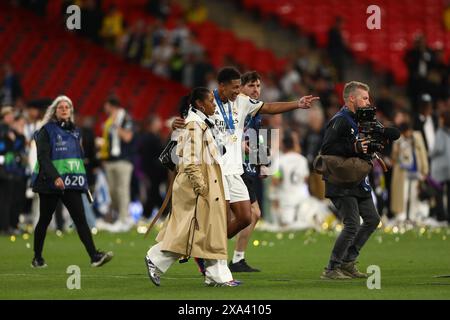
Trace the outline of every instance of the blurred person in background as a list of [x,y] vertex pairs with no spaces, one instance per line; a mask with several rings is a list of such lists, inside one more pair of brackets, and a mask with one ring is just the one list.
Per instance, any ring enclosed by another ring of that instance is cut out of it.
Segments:
[[185,15],[187,23],[194,23],[199,24],[205,21],[208,17],[208,10],[202,0],[191,0],[188,8]]
[[281,92],[277,85],[274,75],[268,75],[263,81],[264,86],[264,90],[261,94],[261,100],[269,102],[278,101],[281,99]]
[[280,157],[279,162],[279,168],[275,173],[272,180],[274,184],[277,188],[279,205],[278,216],[280,226],[283,228],[293,228],[297,227],[304,228],[311,227],[305,223],[300,215],[300,207],[305,200],[310,196],[308,189],[309,168],[307,159],[299,153],[301,152],[298,135],[290,130],[286,130],[283,135],[282,143],[283,145],[283,153]]
[[[143,54],[146,53],[146,40],[149,35],[146,29],[144,21],[140,20],[134,23],[129,29],[121,38],[120,42],[122,43],[122,53],[124,57],[130,61],[137,63],[141,63],[146,56]],[[149,43],[150,47],[150,53],[153,48],[153,40]],[[149,27],[151,32],[153,29]]]
[[[434,110],[432,96],[427,93],[419,96],[418,101],[418,112],[414,114],[414,124],[413,129],[421,133],[426,147],[427,155],[434,149],[438,125],[438,116]],[[439,205],[434,196],[437,192],[432,192],[434,194],[429,193],[430,217],[431,219],[438,218],[439,221],[443,215],[445,215],[443,206]],[[428,167],[431,168],[431,159],[428,157]],[[428,184],[424,182],[421,185],[422,188]],[[429,180],[431,178],[427,177],[425,178]],[[439,191],[435,188],[435,191]]]
[[[286,124],[281,113],[270,117],[264,117],[263,119],[264,127],[270,132],[271,136],[268,141],[271,152],[271,162],[270,166],[274,173],[279,167],[279,159],[281,151],[281,142],[283,138],[283,129]],[[279,194],[275,190],[273,179],[273,175],[269,175],[263,182],[264,190],[266,204],[266,208],[270,210],[264,210],[264,222],[276,224],[276,215],[279,209]]]
[[15,218],[11,215],[14,210],[13,205],[14,196],[13,198],[14,190],[10,190],[14,185],[14,175],[13,171],[15,162],[15,157],[14,153],[17,136],[12,126],[13,126],[15,114],[15,109],[10,106],[6,106],[1,109],[0,117],[1,115],[0,128],[0,202],[2,205],[2,210],[0,210],[0,234],[7,235],[15,233],[15,228],[10,227]]
[[112,5],[109,9],[107,13],[102,22],[102,27],[100,31],[100,36],[101,36],[106,47],[112,50],[116,49],[118,40],[122,35],[124,31],[124,22],[122,13],[118,9],[116,5]]
[[400,138],[394,142],[391,155],[393,166],[391,193],[391,209],[397,221],[409,221],[415,223],[420,222],[428,216],[429,209],[428,205],[420,202],[418,198],[419,186],[419,182],[424,180],[429,172],[428,156],[423,137],[419,131],[414,131],[409,121],[407,120],[399,125],[399,130],[402,132]]
[[422,35],[418,35],[414,41],[413,47],[406,52],[404,60],[408,69],[408,81],[407,90],[410,101],[414,111],[417,111],[419,97],[427,88],[427,78],[430,68],[433,64],[434,58],[433,50],[427,46],[425,37]]
[[170,66],[169,64],[171,60],[174,53],[174,48],[170,41],[169,36],[165,36],[161,39],[161,43],[153,49],[151,66],[153,73],[160,76],[164,78],[170,78]]
[[337,80],[342,81],[344,77],[343,73],[345,60],[347,52],[347,47],[345,43],[344,39],[342,35],[344,19],[341,17],[337,17],[334,24],[328,33],[328,52],[331,59],[336,69],[337,73]]
[[40,126],[40,122],[42,121],[43,112],[52,101],[45,99],[39,99],[28,102],[25,110],[26,122],[24,130],[27,146],[26,153],[28,154],[27,165],[28,163],[27,172],[28,177],[26,195],[27,199],[26,208],[26,212],[30,214],[26,218],[25,223],[34,227],[37,224],[39,208],[39,198],[37,194],[32,191],[31,184],[31,176],[37,161],[36,141],[34,139],[34,134]]
[[377,108],[377,111],[382,111],[383,115],[390,119],[394,118],[393,117],[394,109],[394,102],[392,98],[392,93],[387,85],[382,85],[377,95],[375,104]]
[[14,72],[13,67],[8,63],[3,64],[3,77],[1,78],[0,97],[0,106],[10,105],[14,106],[17,100],[23,96],[23,92],[22,87],[20,83],[18,75]]
[[214,67],[210,64],[208,60],[207,61],[206,53],[200,53],[194,56],[194,63],[192,73],[193,80],[193,84],[196,86],[204,86],[208,85],[207,80],[207,75],[213,73],[214,69]]
[[131,193],[130,189],[133,166],[132,160],[135,152],[133,140],[134,136],[134,126],[132,118],[121,105],[117,98],[111,97],[104,103],[104,110],[108,117],[103,126],[103,143],[100,150],[100,158],[103,162],[110,192],[112,204],[112,210],[118,211],[118,219],[113,228],[114,231],[126,231],[130,230],[133,224],[131,217],[130,218],[128,208],[130,201]]
[[164,148],[160,133],[163,128],[162,120],[156,115],[151,115],[148,120],[145,130],[141,138],[139,149],[139,153],[141,157],[142,169],[147,179],[146,192],[146,200],[144,206],[144,217],[149,218],[152,216],[154,210],[160,208],[163,202],[163,199],[160,193],[161,184],[167,181],[167,170],[158,159]]
[[100,31],[102,27],[103,13],[101,9],[100,2],[96,0],[84,0],[81,10],[81,15],[82,27],[79,31],[82,35],[86,37],[92,41],[98,44],[100,43]]
[[323,110],[319,107],[315,106],[309,110],[308,119],[308,129],[304,138],[302,141],[302,147],[303,153],[306,157],[310,171],[309,184],[310,191],[313,196],[319,199],[324,199],[325,191],[325,186],[321,176],[312,170],[312,166],[313,162],[320,150],[324,135],[324,115]]
[[447,4],[446,8],[443,13],[443,19],[444,25],[447,31],[450,31],[450,2],[447,0]]
[[438,126],[438,120],[437,116],[433,113],[433,103],[431,95],[427,94],[423,94],[419,97],[418,106],[418,112],[414,114],[414,124],[413,128],[415,131],[419,131],[422,135],[425,146],[428,152],[434,148],[435,139],[436,133]]
[[[93,195],[95,188],[96,180],[96,176],[95,172],[100,168],[100,164],[97,158],[97,150],[95,142],[95,131],[94,133],[95,119],[92,117],[87,116],[83,118],[79,118],[80,125],[78,126],[81,134],[81,139],[84,156],[84,164],[86,169],[86,173],[88,181],[88,188]],[[93,209],[93,205],[89,201],[88,197],[83,193],[83,203],[88,224],[91,229],[96,226],[96,217]]]
[[285,67],[285,71],[283,75],[280,80],[280,84],[283,92],[284,97],[290,97],[295,95],[295,86],[296,84],[300,84],[301,80],[301,77],[299,73],[295,68],[295,66],[293,62],[288,62]]
[[27,153],[27,144],[24,132],[26,120],[23,114],[20,113],[15,116],[14,121],[11,125],[15,136],[14,146],[12,156],[13,159],[10,164],[8,170],[11,174],[11,186],[10,190],[12,200],[11,202],[10,223],[10,227],[13,233],[18,234],[22,233],[22,231],[19,227],[19,216],[24,213],[26,201],[27,175],[28,158]]
[[34,238],[34,257],[32,261],[32,268],[42,268],[47,266],[42,254],[47,228],[50,223],[58,202],[62,201],[67,208],[76,228],[81,241],[90,257],[92,267],[98,267],[111,260],[113,256],[112,252],[105,253],[97,250],[94,243],[91,232],[86,221],[81,194],[86,191],[88,185],[84,166],[80,132],[74,125],[74,109],[71,100],[66,96],[58,96],[48,108],[42,122],[42,126],[36,135],[37,153],[38,163],[33,174],[32,184],[34,192],[39,193],[40,203],[40,210],[39,221],[35,229]]
[[174,29],[170,32],[171,41],[174,45],[175,46],[180,47],[182,48],[188,40],[191,35],[190,29],[189,28],[186,24],[185,20],[180,18],[176,21],[176,25]]
[[[440,118],[440,126],[437,132],[434,148],[430,153],[431,161],[431,174],[432,178],[441,183],[443,190],[439,193],[437,201],[442,213],[437,219],[440,222],[445,222],[450,223],[450,111],[445,111]],[[444,195],[446,195],[446,209],[444,206]]]
[[169,0],[148,0],[146,6],[146,10],[152,15],[164,21],[165,21],[170,14],[171,12],[171,1]]

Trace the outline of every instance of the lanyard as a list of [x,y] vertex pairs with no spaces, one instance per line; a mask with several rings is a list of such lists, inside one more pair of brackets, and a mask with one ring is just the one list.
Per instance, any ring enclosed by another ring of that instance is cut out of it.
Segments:
[[217,88],[215,91],[214,89],[214,94],[217,105],[218,105],[222,115],[226,124],[227,129],[229,129],[231,133],[234,133],[235,128],[233,120],[231,106],[229,101],[228,100],[228,105],[229,117],[227,117],[223,104],[218,94]]

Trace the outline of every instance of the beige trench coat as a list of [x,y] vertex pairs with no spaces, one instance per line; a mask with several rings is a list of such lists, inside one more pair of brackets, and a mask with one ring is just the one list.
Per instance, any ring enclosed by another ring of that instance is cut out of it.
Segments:
[[181,163],[177,166],[178,172],[173,183],[172,206],[172,211],[155,240],[162,243],[161,251],[168,251],[182,255],[208,259],[214,259],[227,260],[227,215],[222,171],[220,164],[220,156],[210,131],[201,118],[191,111],[186,119],[187,125],[178,139],[177,152]]
[[[404,193],[405,183],[407,176],[407,171],[400,166],[399,159],[401,158],[401,154],[406,151],[400,148],[402,141],[404,141],[403,135],[400,139],[394,142],[392,152],[392,159],[394,163],[391,184],[391,197],[390,201],[391,209],[394,214],[398,214],[405,211]],[[429,172],[428,158],[423,137],[419,131],[414,131],[413,134],[417,164],[417,168],[422,177],[425,177]]]

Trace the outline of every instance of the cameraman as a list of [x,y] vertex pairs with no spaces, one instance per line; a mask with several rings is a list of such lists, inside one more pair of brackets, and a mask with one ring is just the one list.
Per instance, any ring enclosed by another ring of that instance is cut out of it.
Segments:
[[[325,179],[325,196],[331,200],[338,210],[338,213],[344,224],[344,228],[335,242],[328,265],[322,275],[321,279],[337,279],[366,278],[367,275],[358,271],[355,261],[362,247],[378,226],[380,219],[371,197],[371,189],[368,177],[355,187],[345,187],[331,183]],[[339,156],[344,158],[357,157],[369,160],[367,140],[358,139],[358,127],[356,119],[356,109],[370,107],[368,84],[353,81],[346,84],[343,91],[345,105],[327,124],[324,140],[321,149],[321,155]],[[360,226],[360,215],[364,222]]]

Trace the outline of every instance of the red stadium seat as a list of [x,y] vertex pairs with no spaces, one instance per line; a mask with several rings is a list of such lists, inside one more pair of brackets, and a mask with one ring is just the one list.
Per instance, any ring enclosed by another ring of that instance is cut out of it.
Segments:
[[[442,13],[444,9],[444,1],[436,0],[419,0],[415,1],[403,0],[392,1],[388,0],[381,0],[376,3],[381,9],[382,19],[382,30],[367,30],[366,25],[366,8],[373,3],[368,0],[349,0],[344,2],[336,0],[324,0],[319,2],[312,0],[306,0],[298,1],[294,0],[272,1],[264,0],[260,1],[246,0],[243,7],[249,10],[259,10],[263,16],[275,15],[283,26],[295,26],[302,32],[314,35],[319,46],[324,46],[328,41],[327,32],[332,25],[336,15],[344,18],[344,27],[349,36],[349,45],[357,60],[361,61],[368,60],[375,62],[376,68],[383,72],[386,67],[391,68],[385,61],[385,52],[404,52],[418,33],[425,33],[429,45],[436,48],[441,47],[445,49],[448,56],[450,49],[449,32],[444,31],[442,23]],[[405,78],[405,66],[401,62],[402,66],[391,70],[395,75],[396,80],[403,82]]]
[[[139,108],[145,111],[138,116],[145,119],[147,110],[141,106],[149,101],[154,104],[155,95],[153,90],[147,88],[157,88],[161,85],[170,90],[170,85],[176,86],[175,95],[186,94],[188,90],[175,83],[159,78],[151,73],[137,66],[126,63],[123,59],[84,39],[54,27],[54,18],[43,19],[28,11],[0,3],[0,41],[9,45],[0,47],[0,60],[5,61],[10,60],[21,76],[21,81],[25,94],[26,99],[45,97],[53,98],[58,94],[66,94],[71,97],[79,114],[90,115],[96,115],[101,114],[103,104],[108,95],[115,91],[130,109]],[[138,11],[143,12],[142,8],[147,2],[142,0],[131,0],[119,4],[131,12]],[[50,1],[48,8],[48,14],[59,15],[58,1]],[[174,113],[176,109],[163,111],[165,113]],[[117,1],[104,1],[106,6]],[[135,20],[143,15],[135,14]],[[146,16],[149,20],[154,18]]]

